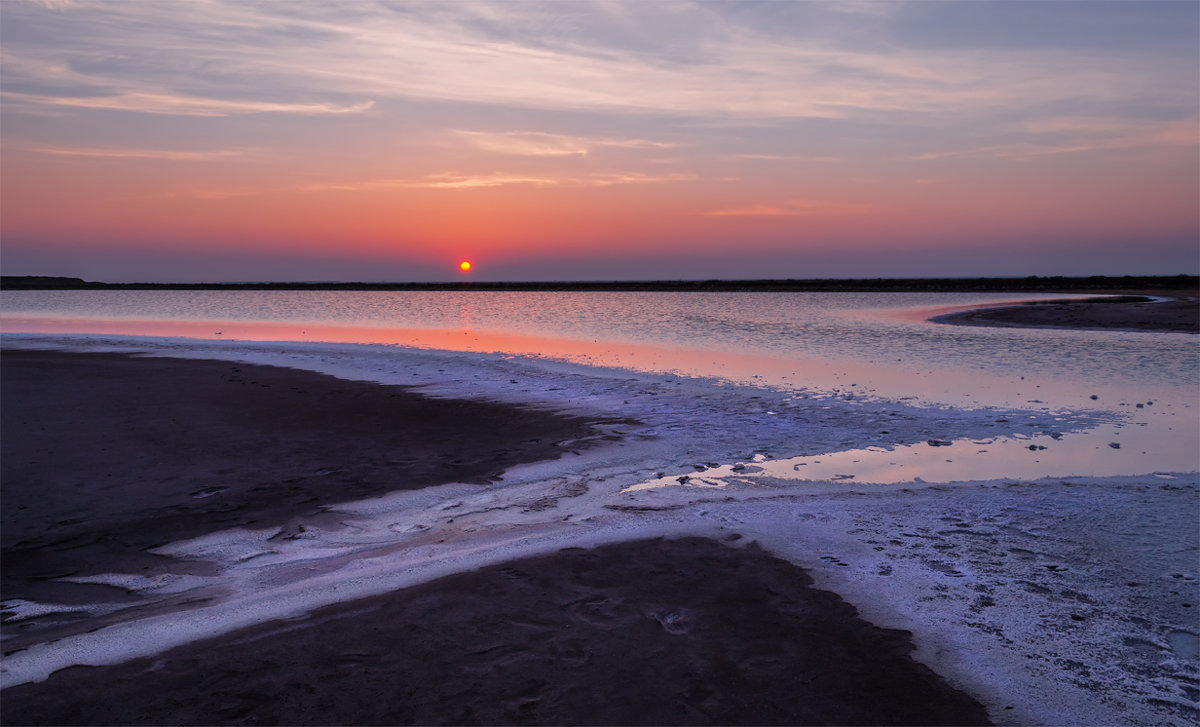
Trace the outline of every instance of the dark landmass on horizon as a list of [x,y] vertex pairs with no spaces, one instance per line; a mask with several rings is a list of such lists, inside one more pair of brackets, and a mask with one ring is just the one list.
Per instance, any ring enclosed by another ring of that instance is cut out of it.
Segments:
[[778,279],[728,280],[590,281],[536,281],[514,282],[491,281],[425,282],[236,282],[218,283],[105,283],[70,277],[42,276],[0,276],[0,289],[7,290],[313,290],[336,291],[552,291],[605,292],[1125,292],[1194,290],[1200,287],[1200,276],[1190,275],[1158,276],[1097,276],[1077,277],[1053,276],[952,278]]

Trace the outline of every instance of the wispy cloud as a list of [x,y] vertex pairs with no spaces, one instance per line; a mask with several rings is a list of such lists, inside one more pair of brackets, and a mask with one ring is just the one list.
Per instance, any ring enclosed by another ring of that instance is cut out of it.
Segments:
[[132,199],[183,199],[220,200],[261,196],[276,191],[260,188],[245,188],[225,187],[221,188],[205,188],[186,190],[178,190],[168,191],[152,195],[135,197]]
[[794,200],[777,204],[757,204],[747,207],[714,210],[701,213],[706,216],[805,216],[862,214],[875,211],[875,208],[868,205],[835,201],[805,200]]
[[208,98],[168,94],[135,92],[106,96],[59,96],[7,92],[0,92],[0,96],[11,102],[59,107],[100,110],[110,110],[167,115],[198,116],[223,116],[239,114],[272,113],[291,113],[308,115],[357,113],[370,109],[374,104],[373,100],[351,105],[341,105],[329,103],[286,103]]
[[796,155],[774,154],[746,153],[729,154],[725,157],[731,160],[792,162],[803,163],[807,162],[816,163],[830,163],[842,161],[840,157],[825,155]]
[[675,143],[633,138],[607,138],[564,135],[540,132],[489,132],[457,130],[455,134],[482,150],[498,154],[526,156],[585,156],[597,149],[604,148],[649,149],[666,149],[676,147]]
[[920,161],[972,157],[1005,158],[1020,161],[1054,155],[1155,147],[1200,146],[1200,119],[1171,122],[1156,122],[1139,125],[1112,119],[1064,118],[1060,117],[1036,121],[1024,126],[1025,136],[1039,137],[1031,140],[967,148],[933,151],[906,157],[911,161]]
[[889,16],[899,12],[905,3],[901,0],[838,0],[838,2],[829,3],[829,9],[834,12],[852,15],[877,16]]
[[509,186],[560,187],[603,187],[630,184],[655,184],[687,181],[696,179],[696,175],[686,174],[652,175],[637,173],[613,173],[578,176],[522,175],[499,173],[478,175],[445,173],[421,178],[402,178],[367,180],[358,182],[313,184],[302,187],[302,191],[364,191],[394,188],[423,189],[467,189]]
[[[1172,97],[1183,102],[1195,95],[1180,91],[1182,76],[1162,73],[1161,65],[1102,49],[1062,51],[1051,49],[926,49],[890,44],[865,44],[850,35],[818,43],[738,25],[705,4],[681,2],[660,10],[691,32],[689,46],[671,54],[637,34],[629,21],[606,37],[586,30],[593,21],[615,27],[611,6],[464,3],[392,6],[372,3],[259,5],[223,0],[202,3],[117,3],[71,6],[52,13],[30,6],[6,7],[6,21],[38,29],[31,38],[58,37],[59,43],[27,42],[16,32],[6,36],[7,54],[20,57],[20,87],[40,89],[10,96],[28,103],[83,109],[118,109],[158,114],[210,115],[264,112],[330,114],[364,111],[371,100],[409,99],[626,114],[742,118],[841,118],[874,113],[985,115],[997,109],[1031,108],[1061,98],[1086,98],[1095,102]],[[85,97],[53,87],[63,79],[50,70],[65,67],[103,93]],[[855,12],[900,13],[889,5],[855,5]],[[271,100],[246,100],[269,88]]]
[[493,174],[487,175],[464,175],[440,174],[422,178],[402,178],[380,179],[335,183],[319,183],[302,186],[300,190],[309,192],[330,191],[368,191],[384,189],[459,189],[493,187],[513,185],[544,186],[555,186],[561,182],[553,178],[527,175]]
[[31,151],[43,154],[59,156],[129,159],[143,159],[177,161],[207,161],[242,156],[247,152],[236,149],[200,150],[180,150],[133,148],[94,148],[72,147],[32,147]]

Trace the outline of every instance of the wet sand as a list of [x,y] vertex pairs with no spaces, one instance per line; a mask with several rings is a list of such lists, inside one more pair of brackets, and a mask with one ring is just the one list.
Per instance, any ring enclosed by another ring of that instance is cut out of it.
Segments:
[[1131,330],[1200,333],[1200,301],[1193,295],[1176,296],[1168,301],[1156,301],[1150,298],[1135,295],[1094,299],[1033,302],[1017,305],[977,309],[938,316],[930,320],[935,322],[960,325],[1098,329],[1126,329]]
[[[983,707],[907,656],[913,647],[906,632],[878,630],[832,593],[815,590],[807,572],[732,537],[725,545],[702,539],[640,541],[513,561],[378,596],[321,608],[298,619],[268,623],[114,666],[65,668],[43,682],[11,686],[0,695],[0,723],[11,724],[986,724]],[[484,402],[428,399],[404,388],[351,382],[291,369],[208,361],[11,350],[0,356],[3,390],[3,597],[62,603],[139,598],[116,587],[56,581],[59,577],[92,573],[185,572],[200,565],[147,553],[156,545],[231,527],[283,526],[330,503],[451,481],[486,481],[513,464],[553,457],[597,438],[590,420]],[[5,651],[98,624],[87,616],[58,613],[4,625]],[[186,592],[168,608],[188,608]]]
[[[571,448],[586,446],[595,432],[586,419],[486,402],[427,398],[403,387],[347,381],[309,371],[215,361],[136,357],[116,354],[5,350],[0,355],[2,523],[0,584],[4,597],[72,604],[99,596],[118,600],[124,592],[105,586],[56,582],[56,578],[100,573],[191,572],[189,565],[146,552],[149,548],[227,528],[284,526],[289,520],[321,512],[323,505],[449,482],[486,483],[514,464],[556,457]],[[5,635],[5,650],[11,649],[12,628]]]
[[813,589],[808,573],[751,545],[739,549],[701,538],[633,542],[510,562],[369,599],[323,608],[300,621],[267,624],[113,667],[70,667],[44,682],[5,689],[2,710],[5,724],[988,724],[983,708],[907,656],[912,647],[906,632],[881,630],[857,618],[855,610],[832,593]]

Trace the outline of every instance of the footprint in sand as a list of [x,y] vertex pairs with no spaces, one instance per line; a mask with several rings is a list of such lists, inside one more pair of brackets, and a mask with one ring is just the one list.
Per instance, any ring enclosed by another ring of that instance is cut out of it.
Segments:
[[688,620],[685,614],[677,610],[672,610],[653,611],[650,615],[652,619],[659,623],[666,632],[675,635],[680,635],[688,632]]
[[964,573],[956,569],[950,564],[942,561],[924,560],[923,563],[929,568],[936,571],[955,578],[965,577]]
[[1200,656],[1200,636],[1193,632],[1182,630],[1173,630],[1167,634],[1167,642],[1172,652],[1180,659],[1191,661]]

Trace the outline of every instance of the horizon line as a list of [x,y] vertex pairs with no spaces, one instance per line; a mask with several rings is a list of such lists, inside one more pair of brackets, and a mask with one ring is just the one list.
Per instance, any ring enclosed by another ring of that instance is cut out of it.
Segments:
[[1101,287],[1161,287],[1166,282],[1177,288],[1192,288],[1200,285],[1200,277],[1191,273],[1149,275],[1060,275],[895,277],[849,278],[641,279],[529,281],[471,280],[445,281],[233,281],[211,282],[120,282],[89,281],[79,277],[38,275],[0,276],[0,289],[19,290],[50,289],[248,289],[437,290],[606,290],[690,290],[759,289],[773,290],[870,289],[894,290],[908,288],[961,290],[965,287],[991,289],[1083,289]]

